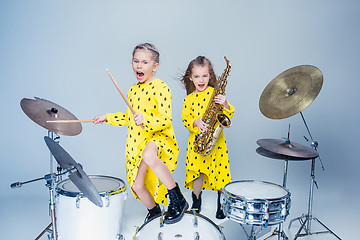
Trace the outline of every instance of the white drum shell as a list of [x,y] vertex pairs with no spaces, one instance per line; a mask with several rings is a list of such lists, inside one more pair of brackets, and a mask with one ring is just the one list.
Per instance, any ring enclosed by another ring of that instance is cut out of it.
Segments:
[[[57,187],[56,204],[56,218],[58,237],[59,240],[90,240],[108,240],[117,239],[121,234],[123,229],[123,225],[125,205],[125,199],[127,198],[127,194],[125,190],[125,185],[122,180],[113,177],[101,176],[88,176],[98,190],[100,194],[103,203],[103,207],[98,207],[80,193],[77,197],[65,195],[61,193],[61,189]],[[102,192],[97,185],[96,179],[103,181],[117,181],[118,184],[123,186],[123,190],[118,190],[119,192],[110,193],[108,192]],[[59,184],[70,180],[68,179],[59,183]]]
[[252,180],[246,180],[242,181],[235,181],[227,184],[223,190],[221,199],[223,211],[228,218],[232,220],[243,224],[260,225],[264,226],[277,224],[285,221],[285,220],[289,213],[291,203],[289,191],[279,185],[268,182]]
[[[194,216],[192,212],[186,211],[181,221],[174,224],[165,224],[160,228],[160,217],[156,218],[149,222],[143,224],[139,229],[135,235],[133,239],[136,240],[146,240],[150,239],[169,240],[174,240],[172,239],[181,240],[197,239],[216,240],[226,240],[225,237],[216,224],[206,217],[200,214],[195,214],[197,221],[197,226],[194,226]],[[197,235],[200,238],[196,238]]]

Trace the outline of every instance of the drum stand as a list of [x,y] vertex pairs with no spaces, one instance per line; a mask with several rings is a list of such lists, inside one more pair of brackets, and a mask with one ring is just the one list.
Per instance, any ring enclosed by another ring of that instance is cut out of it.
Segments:
[[[322,222],[312,215],[313,194],[314,184],[315,184],[317,188],[318,188],[317,184],[315,180],[315,158],[312,159],[311,170],[311,177],[310,188],[308,206],[308,210],[307,214],[304,214],[301,216],[291,220],[288,229],[291,227],[292,222],[299,220],[300,224],[301,224],[300,228],[296,234],[294,240],[295,240],[299,237],[302,237],[310,235],[326,233],[330,233],[334,235],[337,239],[341,240],[342,239],[338,236],[332,231],[324,224]],[[327,231],[311,232],[311,220],[314,220],[324,227]],[[318,148],[318,143],[315,141],[313,139],[310,132],[303,115],[301,111],[300,113],[301,115],[312,142],[311,141],[311,146],[316,150],[317,146]],[[321,161],[320,156],[319,158],[320,162],[322,164],[322,168],[324,171],[324,167]],[[306,233],[300,234],[303,229]],[[307,140],[306,136],[305,139]]]

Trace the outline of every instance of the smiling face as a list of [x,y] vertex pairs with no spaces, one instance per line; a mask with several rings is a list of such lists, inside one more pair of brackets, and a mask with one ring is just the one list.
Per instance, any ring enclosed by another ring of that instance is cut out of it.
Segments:
[[159,64],[155,61],[153,54],[148,50],[144,49],[137,49],[133,55],[133,58],[132,65],[134,73],[139,83],[146,83],[152,81],[156,79],[154,75],[153,77],[153,71],[154,73],[157,69]]
[[190,79],[194,84],[196,89],[195,92],[200,92],[205,90],[206,89],[207,89],[210,77],[209,69],[208,65],[200,66],[201,65],[196,65],[192,68],[191,73]]

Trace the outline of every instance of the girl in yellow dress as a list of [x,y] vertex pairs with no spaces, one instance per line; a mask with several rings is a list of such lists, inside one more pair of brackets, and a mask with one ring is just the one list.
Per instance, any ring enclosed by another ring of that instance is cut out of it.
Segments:
[[159,64],[159,52],[152,44],[144,43],[135,47],[133,54],[132,67],[138,82],[129,89],[127,95],[127,99],[136,113],[132,114],[131,110],[127,108],[126,112],[108,113],[94,117],[94,123],[96,124],[105,122],[112,125],[119,126],[128,125],[127,139],[125,152],[127,180],[136,198],[140,200],[147,208],[149,212],[144,221],[150,221],[161,214],[161,210],[158,204],[167,204],[166,194],[168,194],[170,202],[168,207],[168,211],[165,214],[164,222],[170,224],[180,221],[184,213],[188,209],[188,204],[182,194],[177,183],[176,184],[171,174],[176,168],[178,155],[179,151],[172,124],[171,92],[168,86],[162,81],[153,75],[157,69]]
[[[199,213],[201,209],[201,196],[202,190],[208,189],[209,190],[218,191],[216,218],[221,219],[226,217],[221,209],[220,200],[220,191],[227,183],[231,182],[231,178],[228,153],[223,131],[221,133],[212,152],[207,156],[203,156],[193,151],[195,136],[200,132],[205,132],[209,125],[202,121],[202,117],[205,112],[214,90],[216,78],[211,62],[205,56],[200,56],[190,62],[186,71],[181,80],[184,84],[188,95],[184,98],[182,112],[182,118],[184,125],[189,131],[185,168],[185,187],[193,190],[192,195],[193,202],[192,207]],[[214,99],[215,103],[223,105],[223,113],[230,118],[233,116],[234,108],[228,101],[225,95],[217,95]]]

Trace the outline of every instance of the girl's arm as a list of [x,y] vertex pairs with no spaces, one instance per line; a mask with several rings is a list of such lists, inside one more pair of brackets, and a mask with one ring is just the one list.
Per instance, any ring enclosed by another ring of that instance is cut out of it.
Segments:
[[183,102],[182,113],[181,117],[184,125],[189,131],[197,133],[199,132],[199,129],[196,124],[194,124],[197,119],[191,114],[191,103],[188,98],[185,98]]
[[116,112],[118,113],[106,113],[106,123],[112,125],[119,126],[123,126],[128,124],[128,116],[127,112],[124,113],[120,112]]

